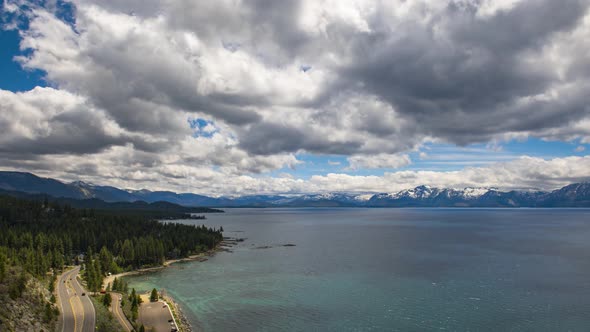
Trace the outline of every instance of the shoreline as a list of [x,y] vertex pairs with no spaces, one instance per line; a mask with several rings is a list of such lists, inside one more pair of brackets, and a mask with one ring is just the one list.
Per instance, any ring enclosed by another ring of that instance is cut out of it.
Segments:
[[201,253],[192,255],[182,258],[165,260],[163,264],[160,266],[141,268],[133,270],[107,276],[103,280],[103,284],[106,289],[107,284],[112,284],[115,278],[119,279],[125,276],[136,275],[158,271],[166,268],[174,264],[182,262],[196,261],[203,262],[209,260],[205,257],[211,257],[216,253],[220,251],[224,251],[220,244],[217,247],[206,252]]
[[[104,288],[112,284],[115,278],[120,279],[126,276],[146,274],[167,268],[174,264],[182,262],[189,262],[193,261],[204,262],[209,259],[206,257],[211,257],[221,251],[229,251],[227,247],[233,245],[233,243],[224,239],[214,248],[208,251],[182,258],[165,260],[163,265],[159,266],[144,268],[133,270],[111,275],[104,278],[103,281]],[[164,300],[174,308],[174,312],[177,316],[179,331],[192,332],[201,330],[195,330],[186,316],[185,316],[181,307],[170,295],[165,295]]]
[[162,300],[167,303],[170,310],[180,331],[189,332],[201,332],[201,329],[195,329],[190,323],[188,319],[184,313],[180,305],[170,296],[166,294],[161,296]]

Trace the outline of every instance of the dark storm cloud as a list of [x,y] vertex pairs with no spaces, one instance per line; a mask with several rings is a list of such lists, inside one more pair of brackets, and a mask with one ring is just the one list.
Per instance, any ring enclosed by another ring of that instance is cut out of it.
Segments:
[[[88,38],[92,41],[84,53],[92,62],[85,64],[85,72],[82,76],[65,74],[49,76],[69,88],[89,96],[98,107],[107,111],[125,129],[138,132],[170,134],[186,132],[188,128],[174,116],[177,111],[204,112],[224,120],[228,123],[239,125],[258,120],[258,114],[243,108],[246,103],[238,104],[238,101],[254,104],[261,103],[253,97],[220,95],[204,96],[197,90],[198,80],[202,73],[198,67],[168,45],[162,45],[162,51],[146,56],[138,56],[138,52],[153,52],[154,47],[153,42],[161,44],[162,40],[146,40],[138,33],[129,33],[122,38],[109,40],[105,40],[101,34],[91,34]],[[165,35],[153,38],[173,38]]]
[[[246,132],[241,133],[241,137],[240,146],[245,149],[254,153],[261,154],[270,154],[282,151],[296,151],[302,146],[305,140],[305,134],[301,131],[292,127],[284,125],[267,123],[261,123],[253,126]],[[268,139],[269,137],[273,137],[273,139]]]
[[240,147],[254,154],[267,155],[275,154],[283,152],[295,152],[302,150],[314,153],[343,154],[350,154],[359,148],[361,143],[352,141],[338,142],[340,141],[331,141],[329,137],[319,136],[312,131],[305,131],[301,129],[287,125],[264,122],[239,131],[241,138],[240,143]]
[[463,111],[449,112],[446,121],[433,121],[426,117],[422,118],[422,122],[432,134],[458,144],[465,144],[490,140],[500,133],[536,131],[540,132],[553,128],[562,128],[590,114],[590,109],[587,103],[586,93],[587,89],[580,87],[570,95],[564,95],[561,99],[549,101],[539,100],[522,105],[501,105],[496,108],[488,108],[479,112],[471,112]]
[[78,96],[51,88],[36,88],[30,91],[21,93],[13,93],[6,91],[0,91],[0,108],[2,112],[0,116],[0,153],[13,155],[12,159],[22,160],[27,158],[34,159],[37,155],[54,154],[61,154],[82,155],[99,153],[114,146],[134,145],[135,150],[154,153],[167,151],[170,143],[166,137],[159,138],[150,136],[144,136],[122,130],[113,119],[109,118],[103,111],[97,109]]
[[[407,14],[396,16],[386,4],[374,4],[375,10],[358,11],[357,24],[354,16],[337,16],[355,11],[356,6],[327,8],[324,4],[305,11],[310,4],[303,1],[277,1],[260,0],[240,3],[229,1],[210,2],[175,1],[166,6],[156,3],[143,9],[138,1],[124,4],[107,2],[98,7],[86,6],[92,2],[81,1],[84,10],[78,10],[81,35],[70,31],[68,38],[84,40],[77,55],[63,61],[83,64],[84,73],[55,70],[53,62],[40,57],[42,49],[30,56],[29,63],[47,63],[48,78],[62,86],[86,96],[99,108],[104,110],[125,130],[166,137],[169,142],[191,133],[184,121],[178,121],[178,112],[201,113],[230,125],[238,134],[239,146],[255,156],[300,151],[346,154],[374,152],[379,140],[394,142],[382,148],[390,154],[418,146],[426,136],[461,144],[487,141],[498,135],[516,132],[532,132],[567,125],[589,115],[580,98],[588,91],[586,83],[556,98],[531,99],[572,82],[573,73],[566,77],[547,58],[547,46],[579,26],[590,3],[580,0],[561,2],[546,0],[519,1],[514,6],[483,15],[484,1],[450,1],[446,5],[412,2],[398,4],[410,8]],[[312,67],[311,71],[324,70],[329,77],[305,98],[291,98],[288,90],[271,90],[274,86],[296,84],[274,74],[290,67],[300,68],[303,60]],[[340,122],[341,113],[331,109],[348,107],[347,97],[362,94],[388,104],[377,111],[360,104],[354,111],[360,116]],[[261,116],[263,112],[303,112],[295,121],[283,121],[281,116]],[[218,50],[231,43],[230,53],[242,52],[234,58],[221,59]],[[590,60],[580,56],[568,60],[578,68],[590,67]],[[300,22],[314,15],[320,17],[306,29]],[[120,28],[111,24],[117,20],[125,21]],[[395,112],[390,122],[383,119],[391,112]],[[306,124],[317,120],[322,124],[314,127]],[[28,32],[34,39],[41,30]],[[331,137],[334,132],[340,132],[338,140]],[[279,109],[284,106],[295,108],[289,111]],[[341,138],[348,130],[349,138]],[[136,142],[137,146],[152,146]]]
[[[582,18],[587,15],[589,3],[585,1],[558,2],[547,0],[518,2],[513,8],[499,10],[490,15],[480,15],[482,2],[451,2],[444,10],[434,13],[431,19],[424,21],[417,20],[413,17],[403,18],[391,28],[391,18],[386,10],[377,10],[372,16],[367,18],[371,31],[367,33],[350,32],[350,27],[338,22],[332,22],[327,29],[328,38],[317,40],[304,36],[296,25],[280,25],[282,29],[275,29],[273,38],[281,41],[295,38],[293,43],[287,45],[277,41],[283,51],[307,54],[312,46],[344,56],[350,55],[352,60],[337,69],[339,79],[331,82],[315,99],[302,102],[301,106],[322,109],[345,90],[355,93],[360,90],[377,96],[394,107],[400,118],[406,120],[404,129],[393,128],[378,120],[379,114],[368,114],[355,127],[377,138],[396,140],[399,152],[417,145],[425,135],[463,145],[487,141],[505,133],[539,133],[547,129],[566,126],[590,115],[583,96],[589,93],[588,85],[581,81],[573,91],[562,92],[559,98],[522,101],[546,93],[567,83],[553,65],[542,60],[550,43],[578,27]],[[268,154],[303,150],[321,153],[339,153],[348,154],[363,146],[362,142],[352,140],[335,146],[323,132],[323,141],[316,139],[319,134],[303,130],[305,126],[297,125],[277,131],[274,124],[258,124],[241,133],[242,147],[253,154]],[[273,12],[274,6],[262,6],[270,11],[263,22],[273,26],[275,16],[289,23],[286,18]],[[590,68],[590,59],[578,56],[572,62],[578,69]],[[319,117],[339,117],[336,113],[320,112]],[[324,119],[327,124],[335,121]]]
[[355,62],[341,69],[342,76],[353,82],[363,82],[368,92],[377,94],[392,104],[399,113],[419,124],[423,133],[463,144],[487,140],[493,135],[511,131],[532,131],[563,124],[589,114],[579,97],[588,91],[586,89],[572,95],[573,100],[554,100],[550,102],[534,102],[525,106],[515,104],[518,99],[545,93],[552,85],[561,83],[554,68],[548,68],[542,63],[532,63],[525,58],[538,54],[550,39],[560,32],[567,32],[575,28],[588,9],[588,1],[562,1],[521,1],[512,9],[499,11],[489,17],[477,17],[477,5],[462,6],[452,2],[443,13],[425,24],[409,21],[397,26],[395,31],[388,31],[379,15],[373,19],[373,33],[354,40]]
[[15,137],[4,144],[0,146],[0,152],[20,152],[30,154],[45,154],[68,153],[78,154],[93,153],[99,152],[110,146],[123,144],[128,140],[123,137],[112,136],[105,132],[103,126],[101,119],[94,118],[84,111],[78,111],[59,115],[51,119],[47,125],[51,128],[49,133],[38,136],[34,138],[20,137]]

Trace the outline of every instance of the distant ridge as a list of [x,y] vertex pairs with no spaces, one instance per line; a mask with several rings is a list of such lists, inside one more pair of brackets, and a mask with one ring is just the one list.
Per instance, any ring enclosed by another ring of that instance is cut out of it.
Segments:
[[6,191],[19,192],[30,194],[45,194],[50,196],[81,200],[96,199],[108,203],[141,201],[147,203],[166,202],[188,207],[341,207],[590,207],[590,182],[575,183],[550,192],[538,191],[500,191],[494,188],[466,188],[461,190],[423,186],[391,193],[365,194],[331,193],[288,196],[280,195],[257,195],[237,197],[212,197],[190,193],[176,193],[168,191],[125,190],[110,186],[101,186],[78,181],[67,183],[48,178],[42,178],[30,173],[18,172],[0,172],[0,188]]
[[84,209],[100,210],[106,212],[112,212],[118,214],[125,214],[140,215],[163,218],[185,218],[190,214],[223,212],[222,210],[205,207],[188,207],[164,201],[160,201],[149,203],[143,201],[125,202],[106,202],[96,198],[82,199],[61,197],[57,198],[48,194],[40,193],[27,193],[19,191],[12,191],[0,189],[0,195],[5,195],[23,199],[39,201],[47,200],[64,206],[67,205],[75,208]]
[[34,194],[45,194],[56,197],[77,198],[75,199],[88,198],[78,188],[72,185],[66,184],[54,179],[46,178],[42,178],[30,173],[18,172],[0,172],[0,188],[9,191],[17,191]]

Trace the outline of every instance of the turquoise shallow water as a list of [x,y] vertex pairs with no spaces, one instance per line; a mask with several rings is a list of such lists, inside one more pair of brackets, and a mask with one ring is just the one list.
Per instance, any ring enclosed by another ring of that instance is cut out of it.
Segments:
[[[584,331],[590,331],[590,210],[549,209],[228,209],[225,214],[207,215],[206,226],[224,226],[226,236],[248,238],[230,253],[222,252],[203,263],[193,262],[178,264],[159,272],[128,278],[132,287],[142,290],[164,289],[178,301],[193,324],[207,331]],[[186,219],[185,223],[203,223]],[[261,246],[271,246],[266,249],[255,249]],[[284,247],[288,243],[296,246]]]

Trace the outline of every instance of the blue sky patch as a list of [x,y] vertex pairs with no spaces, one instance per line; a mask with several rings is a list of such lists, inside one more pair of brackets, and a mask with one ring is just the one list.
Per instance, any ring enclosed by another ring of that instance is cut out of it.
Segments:
[[29,70],[23,69],[21,65],[13,59],[17,55],[27,55],[31,51],[20,51],[19,47],[20,41],[20,37],[17,30],[6,30],[0,29],[0,89],[16,92],[28,91],[37,86],[47,86],[44,76],[44,72],[40,70]]
[[194,130],[193,137],[202,137],[209,138],[219,131],[215,125],[213,121],[207,120],[200,118],[190,118],[186,121],[189,123],[190,128]]

